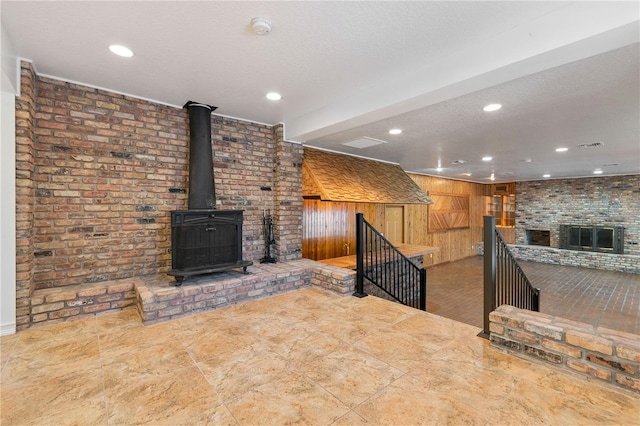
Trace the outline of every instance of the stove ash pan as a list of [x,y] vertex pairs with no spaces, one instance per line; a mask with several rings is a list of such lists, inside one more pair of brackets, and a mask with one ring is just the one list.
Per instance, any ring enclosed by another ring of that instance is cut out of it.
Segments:
[[167,273],[175,277],[176,286],[180,286],[185,278],[190,276],[241,268],[247,273],[246,268],[254,263],[242,260],[242,234],[243,210],[184,210],[171,212],[172,238],[172,269]]

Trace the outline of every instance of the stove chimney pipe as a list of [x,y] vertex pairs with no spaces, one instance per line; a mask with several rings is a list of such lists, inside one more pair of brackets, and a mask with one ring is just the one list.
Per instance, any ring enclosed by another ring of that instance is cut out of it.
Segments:
[[216,209],[215,187],[213,169],[213,161],[211,135],[211,120],[210,115],[217,107],[190,101],[183,106],[188,110],[189,118],[190,142],[189,173],[189,182],[188,209]]

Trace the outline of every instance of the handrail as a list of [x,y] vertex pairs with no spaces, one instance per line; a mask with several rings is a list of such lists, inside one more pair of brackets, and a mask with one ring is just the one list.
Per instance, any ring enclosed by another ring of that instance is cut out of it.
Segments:
[[357,213],[356,218],[356,290],[353,296],[360,297],[366,297],[364,283],[365,279],[402,304],[426,311],[426,270],[417,266],[401,252],[379,232],[366,221],[362,213]]
[[540,289],[533,286],[518,263],[508,246],[495,226],[495,216],[484,216],[484,314],[483,331],[478,335],[488,338],[489,334],[489,314],[501,305],[508,304],[518,308],[539,311],[539,305]]

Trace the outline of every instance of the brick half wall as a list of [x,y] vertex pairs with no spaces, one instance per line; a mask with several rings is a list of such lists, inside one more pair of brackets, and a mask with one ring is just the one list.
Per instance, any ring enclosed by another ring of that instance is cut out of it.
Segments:
[[594,326],[544,314],[516,308],[508,305],[503,305],[490,314],[490,341],[494,346],[521,356],[597,379],[613,386],[640,393],[640,341],[637,335]]

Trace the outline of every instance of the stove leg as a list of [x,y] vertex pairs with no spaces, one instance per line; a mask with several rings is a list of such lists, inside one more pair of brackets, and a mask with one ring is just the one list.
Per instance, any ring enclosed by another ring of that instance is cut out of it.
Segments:
[[183,276],[176,276],[175,279],[176,282],[175,285],[177,287],[181,286],[183,282],[184,278]]

